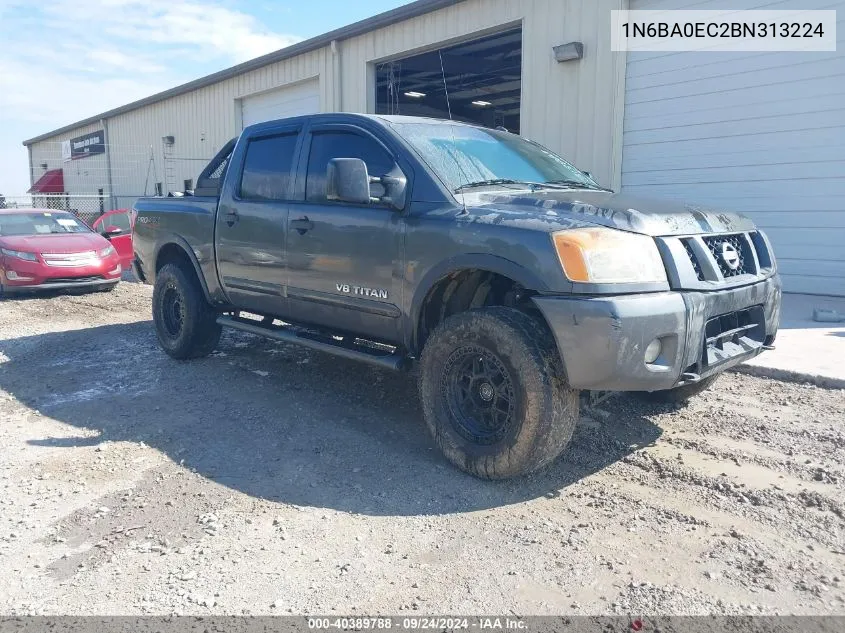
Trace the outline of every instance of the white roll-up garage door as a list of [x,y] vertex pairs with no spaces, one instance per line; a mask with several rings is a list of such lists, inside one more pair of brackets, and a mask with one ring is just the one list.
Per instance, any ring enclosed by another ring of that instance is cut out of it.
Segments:
[[301,115],[317,113],[320,111],[320,102],[319,81],[315,79],[245,97],[241,101],[242,126],[246,126],[265,121]]
[[[628,54],[623,149],[622,188],[632,193],[651,193],[744,212],[771,236],[786,291],[845,296],[845,0],[757,0],[745,1],[742,8],[788,9],[793,7],[837,9],[837,53],[638,53]],[[719,0],[631,0],[630,9],[723,9],[738,3]]]

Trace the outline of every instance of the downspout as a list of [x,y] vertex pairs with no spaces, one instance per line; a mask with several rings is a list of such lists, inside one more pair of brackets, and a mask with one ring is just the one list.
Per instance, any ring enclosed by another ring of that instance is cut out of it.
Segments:
[[340,52],[337,40],[331,40],[330,48],[332,55],[332,73],[334,97],[333,102],[334,109],[337,113],[343,111],[342,87],[340,67]]
[[114,194],[113,187],[111,161],[111,153],[109,139],[108,123],[107,119],[101,119],[100,122],[104,131],[105,154],[107,171],[107,183],[109,194],[109,208],[106,210],[116,209],[116,198]]
[[32,144],[27,146],[28,156],[29,168],[30,186],[30,190],[35,183],[33,163],[32,148]]

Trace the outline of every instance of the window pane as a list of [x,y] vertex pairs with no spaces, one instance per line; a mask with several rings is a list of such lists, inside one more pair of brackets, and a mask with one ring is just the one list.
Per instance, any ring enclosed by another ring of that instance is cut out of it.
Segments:
[[262,138],[250,141],[247,149],[240,190],[240,198],[256,200],[284,200],[288,198],[293,156],[297,138],[296,133],[287,135]]
[[115,226],[120,228],[124,232],[129,232],[131,228],[131,225],[128,212],[122,212],[118,213],[114,213],[106,218],[103,223],[106,226]]
[[[371,176],[383,176],[392,170],[395,164],[393,158],[376,142],[371,138],[352,133],[334,132],[316,133],[312,139],[306,185],[306,199],[312,202],[322,202],[326,200],[326,174],[329,161],[335,158],[358,158],[364,160]],[[373,186],[372,195],[379,198],[384,193],[380,185]]]
[[433,123],[395,123],[394,127],[414,148],[450,189],[455,189],[466,183],[497,179],[508,179],[533,182],[550,183],[557,181],[573,181],[589,185],[596,185],[593,181],[563,159],[546,149],[525,140],[518,136],[498,131],[471,126]]

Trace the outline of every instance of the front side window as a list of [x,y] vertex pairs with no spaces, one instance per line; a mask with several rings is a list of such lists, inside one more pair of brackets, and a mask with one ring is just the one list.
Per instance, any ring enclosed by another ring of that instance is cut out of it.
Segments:
[[[384,176],[394,168],[395,162],[380,144],[370,137],[348,132],[317,132],[312,137],[306,184],[306,199],[310,202],[326,202],[326,176],[329,161],[335,158],[359,158],[365,162],[370,176]],[[372,191],[375,198],[383,195],[384,191]]]
[[105,217],[101,223],[103,227],[112,226],[118,227],[125,233],[131,232],[131,224],[129,212],[119,212],[113,213],[107,217]]
[[419,154],[450,190],[457,192],[468,185],[502,180],[553,185],[564,184],[596,188],[596,183],[575,167],[549,150],[513,134],[496,130],[464,125],[451,125],[447,123],[392,123],[393,127]]
[[57,234],[90,232],[88,226],[83,222],[69,213],[41,212],[27,212],[29,213],[0,214],[0,236],[25,236],[47,234]]
[[297,133],[252,139],[247,147],[240,187],[240,198],[248,200],[288,200],[290,195],[291,171],[293,165]]

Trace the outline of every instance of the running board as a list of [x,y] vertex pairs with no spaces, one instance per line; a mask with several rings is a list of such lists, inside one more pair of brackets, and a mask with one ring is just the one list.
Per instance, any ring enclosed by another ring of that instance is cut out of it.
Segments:
[[299,330],[289,326],[265,326],[255,322],[224,315],[217,318],[217,323],[223,326],[253,334],[288,343],[292,343],[352,360],[362,361],[385,369],[396,370],[402,369],[406,360],[404,356],[395,352],[380,353],[377,349],[368,350],[364,346],[351,344],[341,341],[334,341],[320,340],[317,334],[304,330]]

